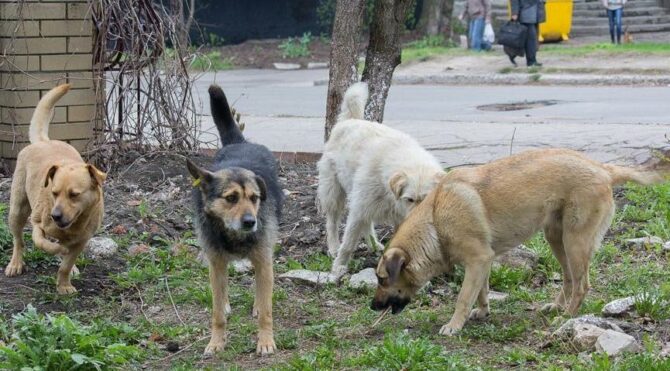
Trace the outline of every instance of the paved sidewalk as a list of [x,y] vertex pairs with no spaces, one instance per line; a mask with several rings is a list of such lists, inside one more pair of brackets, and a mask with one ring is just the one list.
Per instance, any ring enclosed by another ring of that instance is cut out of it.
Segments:
[[[519,86],[513,87],[489,86],[394,85],[390,91],[384,123],[414,136],[447,166],[485,162],[509,155],[511,146],[513,153],[530,148],[558,146],[583,150],[595,159],[608,162],[638,163],[650,158],[650,148],[670,148],[670,113],[667,102],[670,102],[670,88],[571,87]],[[203,128],[206,132],[202,137],[216,142],[209,110],[206,87],[215,80],[224,88],[230,100],[244,115],[243,121],[247,123],[245,134],[249,139],[266,145],[274,151],[286,151],[321,152],[323,144],[323,131],[326,95],[326,86],[314,86],[313,81],[327,77],[327,70],[281,72],[262,70],[220,72],[203,76],[195,89],[203,101]],[[478,109],[482,105],[522,102],[526,100],[558,100],[556,105],[516,111],[498,112]]]

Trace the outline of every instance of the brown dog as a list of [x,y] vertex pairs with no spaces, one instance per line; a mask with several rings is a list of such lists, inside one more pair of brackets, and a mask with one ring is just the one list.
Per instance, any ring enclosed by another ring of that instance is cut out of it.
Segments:
[[565,309],[571,316],[576,314],[589,288],[588,269],[593,252],[598,248],[611,221],[615,208],[611,186],[629,181],[646,184],[664,181],[662,174],[651,171],[639,171],[628,168],[598,163],[574,151],[562,149],[528,151],[478,167],[460,169],[449,172],[433,192],[410,213],[395,235],[381,259],[376,270],[379,283],[371,308],[379,310],[391,307],[394,314],[400,312],[420,288],[433,277],[449,270],[453,263],[464,265],[465,271],[464,281],[456,303],[455,312],[449,323],[441,328],[440,335],[453,335],[462,328],[475,301],[479,306],[469,314],[469,318],[483,318],[489,314],[488,291],[488,278],[494,257],[524,242],[541,229],[563,269],[563,288],[552,303],[544,306],[542,310]]
[[70,276],[77,258],[101,223],[104,210],[102,188],[106,175],[93,166],[84,162],[78,152],[66,142],[48,139],[48,127],[52,116],[55,103],[68,92],[70,85],[66,84],[58,86],[51,90],[40,100],[32,117],[29,132],[30,145],[21,150],[18,156],[11,189],[9,225],[14,240],[12,257],[5,270],[6,276],[15,276],[23,273],[23,229],[29,216],[33,227],[32,238],[35,246],[51,254],[60,254],[63,258],[57,274],[57,290],[59,294],[70,294],[76,292],[70,281]]

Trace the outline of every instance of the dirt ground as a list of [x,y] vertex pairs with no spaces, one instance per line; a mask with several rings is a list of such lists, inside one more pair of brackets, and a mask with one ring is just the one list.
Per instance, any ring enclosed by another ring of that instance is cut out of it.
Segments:
[[236,68],[274,68],[272,63],[297,63],[304,67],[310,62],[329,62],[330,41],[315,37],[309,45],[310,56],[297,58],[283,58],[282,51],[278,46],[286,41],[282,39],[250,40],[240,44],[210,48],[204,51],[219,51],[222,58],[230,58]]

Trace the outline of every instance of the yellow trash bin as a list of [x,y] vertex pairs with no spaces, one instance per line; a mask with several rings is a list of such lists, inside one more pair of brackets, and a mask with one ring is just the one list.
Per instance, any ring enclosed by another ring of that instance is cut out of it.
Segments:
[[[550,41],[564,41],[569,39],[569,35],[571,28],[573,9],[573,0],[546,0],[545,6],[546,12],[546,21],[539,25],[539,42]],[[508,1],[508,15],[511,16],[511,6]]]

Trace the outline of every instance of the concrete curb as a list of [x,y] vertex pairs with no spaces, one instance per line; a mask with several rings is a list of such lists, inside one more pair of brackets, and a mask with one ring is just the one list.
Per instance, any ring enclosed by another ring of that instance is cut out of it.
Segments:
[[[526,73],[463,75],[457,74],[420,76],[416,75],[406,75],[394,76],[393,83],[400,85],[419,85],[423,84],[434,85],[551,85],[574,86],[670,86],[670,75],[595,75],[553,74],[543,74],[541,70],[536,73]],[[328,85],[328,80],[315,80],[314,86]]]

